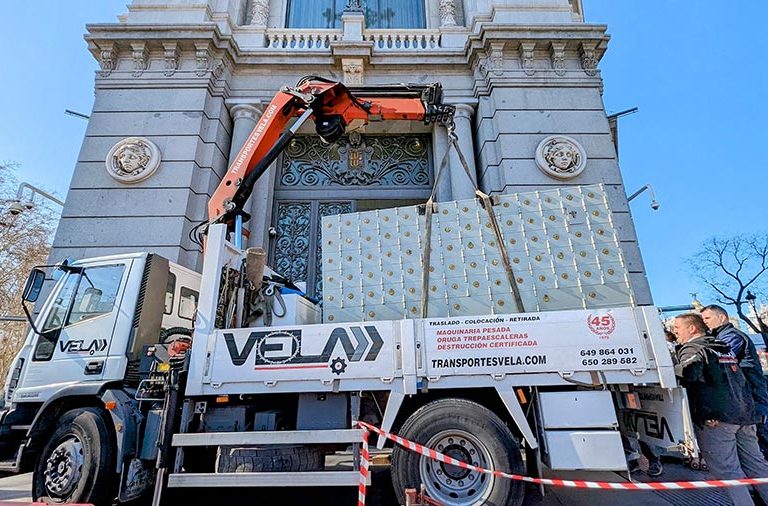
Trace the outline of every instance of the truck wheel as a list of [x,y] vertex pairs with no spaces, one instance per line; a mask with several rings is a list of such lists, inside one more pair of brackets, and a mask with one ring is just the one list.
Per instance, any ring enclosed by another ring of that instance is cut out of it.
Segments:
[[73,503],[89,503],[99,506],[111,503],[115,496],[115,453],[112,439],[101,411],[95,408],[78,408],[64,413],[39,457],[36,464],[33,477],[33,497],[35,502],[44,502],[50,504]]
[[[457,459],[482,468],[516,474],[523,474],[524,467],[519,445],[502,420],[491,411],[476,403],[460,399],[441,399],[425,405],[408,418],[400,432],[400,436]],[[447,506],[485,505],[490,506],[519,506],[524,498],[524,483],[473,471],[435,461],[395,444],[392,457],[392,482],[401,505],[405,503],[404,490],[410,488],[418,489],[422,483],[430,497]]]
[[222,473],[255,472],[302,472],[323,470],[325,453],[322,448],[303,446],[282,446],[284,447],[263,448],[221,447],[217,460],[217,472]]

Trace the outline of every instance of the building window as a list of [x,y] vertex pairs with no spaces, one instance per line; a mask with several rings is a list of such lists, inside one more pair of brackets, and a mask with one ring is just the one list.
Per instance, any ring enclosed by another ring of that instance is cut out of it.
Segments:
[[164,314],[168,315],[172,314],[173,310],[174,296],[175,295],[176,277],[173,273],[169,273],[168,277],[167,288],[165,297],[164,310]]
[[[367,0],[364,2],[365,8],[366,27],[375,29],[402,28],[426,28],[426,22],[424,0]],[[287,28],[339,28],[341,24],[341,18],[348,0],[289,0],[287,19]]]
[[180,292],[180,299],[179,303],[178,316],[183,319],[190,320],[194,320],[194,316],[199,298],[199,292],[182,286]]

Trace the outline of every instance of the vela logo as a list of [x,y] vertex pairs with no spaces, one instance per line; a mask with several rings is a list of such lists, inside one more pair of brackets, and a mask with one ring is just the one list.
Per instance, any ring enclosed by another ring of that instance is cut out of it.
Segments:
[[334,373],[339,375],[345,371],[347,362],[342,357],[331,358],[337,345],[340,343],[348,362],[375,361],[383,345],[383,340],[375,326],[337,328],[330,333],[320,354],[316,355],[302,355],[301,350],[302,333],[301,329],[273,331],[254,331],[250,333],[243,347],[239,350],[234,333],[224,333],[224,338],[230,358],[234,366],[243,366],[255,349],[254,365],[272,368],[295,368],[303,365],[310,366],[320,364],[329,365]]
[[624,410],[624,422],[630,431],[635,432],[643,432],[648,436],[656,439],[667,440],[673,443],[675,442],[668,422],[665,417],[655,412],[639,410]]
[[64,342],[59,342],[60,350],[65,353],[75,354],[88,353],[89,355],[93,355],[97,352],[105,351],[108,346],[108,341],[105,339],[96,339],[87,343],[83,340],[72,340]]

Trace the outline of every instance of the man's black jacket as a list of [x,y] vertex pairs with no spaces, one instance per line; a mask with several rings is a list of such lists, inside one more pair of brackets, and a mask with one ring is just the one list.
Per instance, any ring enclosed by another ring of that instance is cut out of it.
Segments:
[[707,420],[712,420],[739,425],[751,425],[759,421],[748,383],[728,345],[714,337],[701,336],[681,345],[676,349],[677,364],[674,369],[688,392],[691,415],[695,424],[702,426]]
[[768,416],[768,384],[764,375],[754,343],[745,333],[739,330],[731,323],[727,323],[712,330],[714,337],[726,343],[734,353],[750,386],[756,410],[760,415]]

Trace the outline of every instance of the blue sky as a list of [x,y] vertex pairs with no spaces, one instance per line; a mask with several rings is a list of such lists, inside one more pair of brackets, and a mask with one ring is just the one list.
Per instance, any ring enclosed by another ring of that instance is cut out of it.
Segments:
[[653,185],[662,208],[652,212],[645,194],[632,201],[631,206],[656,305],[670,305],[689,302],[696,286],[683,263],[705,239],[713,235],[768,230],[766,191],[768,187],[768,165],[759,154],[768,148],[768,71],[764,61],[764,21],[768,15],[768,2],[757,0],[729,3],[709,1],[648,1],[584,0],[586,21],[607,24],[611,40],[600,66],[605,85],[604,100],[608,114],[637,106],[640,112],[620,119],[620,163],[628,194],[649,182]]
[[[612,37],[600,67],[605,83],[604,100],[608,114],[637,106],[640,112],[620,120],[620,161],[628,193],[650,182],[654,187],[662,209],[652,212],[646,193],[631,202],[641,247],[657,306],[687,303],[696,286],[682,262],[710,235],[766,230],[768,164],[763,154],[768,147],[768,67],[765,63],[764,19],[768,19],[768,2],[757,0],[728,4],[713,1],[625,0],[583,0],[587,22],[606,23]],[[15,160],[22,165],[19,178],[65,196],[86,127],[85,121],[63,114],[64,108],[89,113],[93,100],[93,72],[98,68],[83,40],[85,23],[113,22],[125,9],[126,0],[80,0],[29,2],[9,1],[0,20],[0,41],[4,50],[0,106],[5,121],[0,122],[0,160]]]

